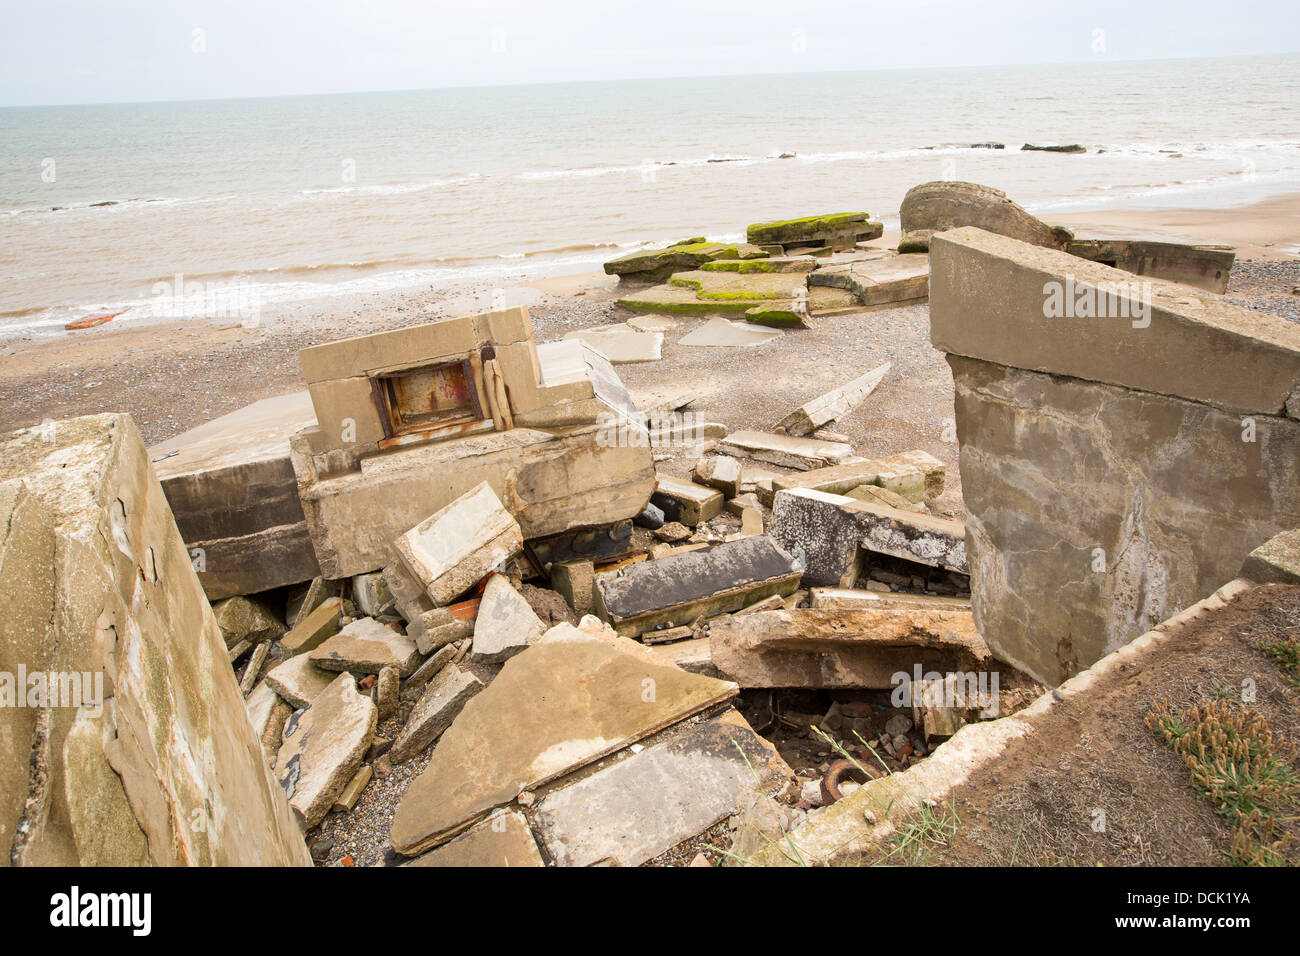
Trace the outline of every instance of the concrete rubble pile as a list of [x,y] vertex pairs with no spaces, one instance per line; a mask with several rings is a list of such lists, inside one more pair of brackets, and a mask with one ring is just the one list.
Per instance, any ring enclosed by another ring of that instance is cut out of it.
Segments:
[[[299,353],[308,392],[253,404],[146,452],[129,418],[101,415],[8,434],[0,463],[0,609],[7,612],[4,670],[85,670],[108,688],[100,712],[6,709],[0,823],[15,863],[349,863],[320,838],[380,810],[387,829],[364,862],[416,866],[641,865],[728,841],[733,864],[770,855],[774,835],[815,832],[835,809],[988,722],[1012,713],[1179,605],[1296,515],[1298,347],[1294,333],[1171,285],[1158,292],[1156,322],[1188,344],[1165,365],[1143,358],[1126,329],[1084,324],[1085,358],[1057,354],[1038,307],[1043,279],[1072,269],[1089,282],[1113,273],[992,190],[972,197],[946,188],[908,197],[903,227],[934,251],[933,289],[928,261],[869,248],[881,226],[857,212],[750,226],[745,244],[692,240],[612,261],[609,273],[664,284],[626,296],[672,296],[678,312],[793,325],[773,316],[934,296],[933,338],[954,366],[967,520],[939,511],[946,466],[921,448],[868,459],[830,429],[869,400],[892,366],[852,370],[841,387],[808,398],[765,431],[701,422],[669,435],[690,393],[636,409],[609,358],[635,356],[649,331],[629,327],[537,346],[524,308],[464,317],[316,346]],[[1204,480],[1192,491],[1166,475],[1159,452],[1136,452],[1124,479],[1095,474],[1085,440],[1117,448],[1128,421],[1147,415],[1186,452],[1205,448],[1204,423],[1254,414],[1268,438],[1245,464],[1203,456]],[[1061,541],[1105,542],[1124,581],[1055,588],[1041,563]],[[938,232],[950,197],[988,209],[1011,238],[968,226]],[[1019,427],[1054,431],[1035,448],[1077,450],[994,467]],[[1242,356],[1190,385],[1170,377],[1203,350],[1226,344]],[[1179,507],[1215,513],[1213,538],[1191,547],[1173,528]],[[1224,505],[1224,490],[1252,483],[1286,490]],[[1098,421],[1096,394],[1131,409]],[[1149,606],[1128,607],[1123,583],[1142,585]],[[1046,398],[1065,411],[1049,420],[1027,414]],[[177,825],[196,813],[209,821],[201,832]],[[1073,647],[1043,642],[1071,629]],[[180,760],[174,740],[205,759]],[[966,278],[997,274],[988,289]]]

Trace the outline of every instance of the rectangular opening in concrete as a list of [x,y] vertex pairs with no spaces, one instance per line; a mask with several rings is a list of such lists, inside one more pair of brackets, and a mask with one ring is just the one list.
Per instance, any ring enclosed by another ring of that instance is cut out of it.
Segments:
[[478,377],[470,359],[436,363],[373,376],[370,381],[385,437],[379,447],[390,447],[418,443],[495,427],[490,417],[485,415],[478,399]]

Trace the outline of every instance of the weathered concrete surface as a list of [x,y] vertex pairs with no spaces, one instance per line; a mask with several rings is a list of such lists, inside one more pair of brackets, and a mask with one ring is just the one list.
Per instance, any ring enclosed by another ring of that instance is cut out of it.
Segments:
[[988,665],[991,657],[969,610],[899,605],[876,608],[776,610],[724,618],[709,625],[709,643],[711,663],[724,677],[746,687],[855,688],[889,689],[899,685],[898,673],[910,676],[918,664],[924,672],[973,671]]
[[342,674],[314,699],[310,707],[290,718],[284,729],[283,742],[276,761],[275,774],[284,790],[304,832],[315,826],[330,810],[334,802],[357,771],[373,738],[377,724],[377,710],[371,698],[358,692],[352,674]]
[[312,664],[322,669],[336,672],[346,671],[358,677],[378,673],[382,667],[395,666],[403,677],[409,675],[419,663],[420,655],[416,645],[406,636],[371,618],[361,618],[348,624],[337,634],[327,639],[307,655]]
[[446,605],[522,550],[523,536],[519,525],[487,483],[482,483],[428,517],[397,538],[394,547],[405,568],[424,588],[434,605]]
[[735,685],[691,674],[655,661],[647,650],[600,627],[593,618],[586,618],[587,631],[564,623],[553,628],[538,643],[507,661],[490,686],[470,700],[437,744],[425,770],[411,784],[397,809],[390,836],[392,847],[406,855],[416,855],[451,838],[528,789],[542,785],[734,695]]
[[404,865],[420,867],[541,867],[545,865],[524,815],[516,810],[501,810],[453,840],[418,857]]
[[281,647],[287,654],[294,655],[304,653],[315,649],[325,640],[338,633],[340,627],[341,601],[336,595],[327,598],[298,622],[281,640]]
[[791,593],[798,587],[803,567],[768,536],[756,535],[702,549],[669,556],[629,566],[616,574],[598,576],[596,588],[597,608],[601,617],[611,622],[618,633],[631,637],[661,627],[686,625],[700,618],[733,611],[771,595]]
[[766,257],[766,253],[754,246],[742,243],[709,242],[702,237],[695,237],[686,241],[662,248],[638,250],[605,262],[603,268],[607,274],[643,281],[662,281],[674,273],[699,267],[714,260],[746,260]]
[[579,340],[605,357],[613,364],[627,364],[660,360],[664,336],[662,332],[645,332],[624,325],[575,330],[565,334],[566,340]]
[[310,859],[283,795],[271,776],[229,663],[226,648],[137,429],[126,415],[97,415],[0,435],[0,670],[82,675],[77,688],[68,680],[57,682],[59,706],[0,707],[0,860],[21,865],[310,865]]
[[1300,422],[1273,416],[1251,415],[1254,441],[1243,441],[1243,417],[1196,402],[952,357],[973,604],[979,626],[995,653],[1048,685],[1058,683],[1233,577],[1250,551],[1280,531],[1300,526]]
[[1027,212],[1000,190],[978,184],[958,181],[935,181],[911,187],[899,208],[902,236],[898,251],[911,253],[928,251],[932,234],[959,227],[973,227],[1040,246],[1059,249],[1070,237],[1068,231],[1055,229]]
[[430,681],[407,720],[406,724],[388,752],[389,759],[394,763],[402,763],[419,755],[449,727],[469,699],[482,690],[485,685],[476,677],[451,663],[438,672]]
[[692,528],[721,514],[724,502],[723,494],[715,489],[665,475],[659,475],[651,503],[660,508],[669,522],[676,521]]
[[896,303],[923,300],[927,297],[929,285],[929,263],[926,255],[900,255],[882,259],[874,258],[853,259],[840,263],[834,262],[824,266],[808,276],[809,287],[814,289],[824,287],[842,290],[851,294],[859,306],[870,308]]
[[497,574],[487,582],[474,624],[471,655],[474,660],[487,663],[501,663],[524,650],[541,638],[546,627],[529,604],[504,575]]
[[520,524],[525,538],[541,537],[581,527],[600,525],[631,518],[645,507],[654,488],[653,458],[648,444],[601,444],[602,426],[592,425],[550,432],[526,427],[409,448],[398,454],[362,458],[357,468],[326,477],[313,471],[310,433],[295,435],[294,442],[303,452],[294,456],[305,511],[323,574],[334,579],[387,566],[393,540],[436,511],[486,481]]
[[835,249],[853,249],[857,243],[877,238],[883,234],[882,223],[870,220],[870,214],[863,212],[841,212],[792,219],[761,222],[748,225],[746,232],[747,242],[756,245],[782,245],[788,252],[791,247],[816,246],[830,246]]
[[959,522],[895,509],[807,488],[780,491],[776,495],[768,533],[783,548],[801,555],[806,564],[803,583],[816,586],[851,587],[856,583],[860,550],[968,574],[964,527]]
[[822,587],[812,587],[809,594],[809,606],[813,608],[849,609],[903,607],[907,606],[928,607],[943,609],[970,610],[971,606],[969,599],[923,594],[880,592],[854,588]]
[[618,865],[635,867],[702,832],[736,811],[754,791],[770,792],[782,786],[794,775],[769,742],[758,736],[737,712],[730,710],[718,718],[686,724],[670,736],[635,754],[624,751],[590,776],[547,794],[536,807],[537,833],[552,859],[560,866]]
[[[1279,316],[1243,309],[1215,296],[1162,280],[1138,279],[1120,270],[975,229],[958,229],[933,237],[930,340],[945,352],[1014,367],[1097,382],[1199,402],[1232,412],[1277,416],[1300,385],[1300,326]],[[1049,317],[1057,288],[1065,301],[1106,302],[1107,316]],[[1115,291],[1114,297],[1092,295],[1098,287]]]
[[285,628],[278,615],[269,608],[263,601],[237,596],[216,602],[213,606],[213,612],[227,647],[231,648],[245,640],[255,644],[280,638],[285,632]]
[[298,392],[256,402],[154,446],[149,452],[183,538],[190,551],[209,600],[255,592],[311,580],[319,572],[299,497],[288,448],[291,435],[316,423],[308,392]]

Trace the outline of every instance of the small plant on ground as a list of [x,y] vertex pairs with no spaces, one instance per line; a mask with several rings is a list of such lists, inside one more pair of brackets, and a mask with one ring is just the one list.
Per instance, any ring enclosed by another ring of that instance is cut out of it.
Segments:
[[1233,827],[1233,840],[1228,861],[1238,865],[1285,865],[1286,824],[1295,819],[1294,813],[1300,794],[1300,778],[1292,767],[1296,754],[1282,737],[1273,735],[1263,714],[1223,700],[1215,700],[1174,713],[1166,701],[1155,706],[1145,719],[1149,730],[1181,756],[1191,776],[1191,783]]

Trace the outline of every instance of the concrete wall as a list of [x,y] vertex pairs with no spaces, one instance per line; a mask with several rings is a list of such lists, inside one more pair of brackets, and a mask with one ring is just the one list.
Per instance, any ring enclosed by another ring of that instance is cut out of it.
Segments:
[[[7,699],[0,711],[0,861],[6,864],[113,865],[310,865],[310,858],[282,790],[271,776],[246,711],[220,633],[138,432],[127,416],[100,414],[0,435],[0,698],[22,686],[28,707]],[[65,696],[32,698],[30,674],[81,674],[82,706]]]
[[1121,271],[974,229],[955,229],[935,236],[932,244],[931,311],[933,344],[948,352],[956,387],[956,412],[974,609],[981,632],[996,654],[1050,684],[1058,683],[1232,579],[1248,552],[1275,534],[1300,522],[1300,324],[1234,307],[1215,296],[1158,280],[1135,286],[1120,315],[1049,317],[1043,305],[1057,282],[1079,291],[1137,280]]

